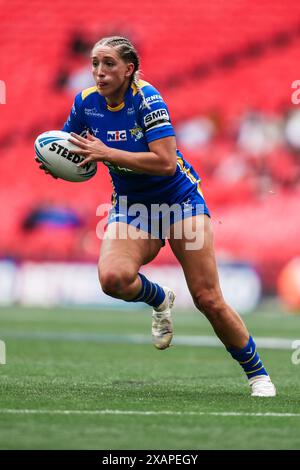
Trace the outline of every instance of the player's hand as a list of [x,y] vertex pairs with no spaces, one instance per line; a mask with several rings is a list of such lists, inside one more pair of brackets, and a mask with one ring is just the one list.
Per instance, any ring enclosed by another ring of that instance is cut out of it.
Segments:
[[111,148],[107,146],[99,139],[88,133],[87,137],[85,138],[75,133],[71,132],[72,137],[67,140],[79,147],[78,150],[72,150],[72,152],[81,155],[86,158],[77,166],[83,167],[89,161],[98,162],[105,161],[107,158],[111,150]]
[[35,158],[35,160],[39,165],[40,163],[39,168],[42,170],[47,174],[48,174],[55,179],[58,179],[58,177],[54,176],[43,164],[36,156]]

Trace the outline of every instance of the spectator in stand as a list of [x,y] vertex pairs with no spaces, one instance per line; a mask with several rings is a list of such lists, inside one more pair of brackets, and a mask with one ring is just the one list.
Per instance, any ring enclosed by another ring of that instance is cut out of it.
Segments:
[[42,226],[46,226],[52,228],[68,228],[72,229],[82,227],[83,221],[73,208],[51,204],[46,202],[39,205],[30,210],[30,211],[24,219],[22,223],[22,229],[25,231],[31,231]]
[[288,114],[285,125],[284,130],[284,136],[287,143],[290,148],[294,151],[298,153],[300,153],[300,110],[298,109]]
[[176,133],[178,140],[182,146],[189,150],[192,150],[208,144],[214,136],[216,132],[215,126],[212,120],[205,116],[198,116],[177,125],[176,129]]

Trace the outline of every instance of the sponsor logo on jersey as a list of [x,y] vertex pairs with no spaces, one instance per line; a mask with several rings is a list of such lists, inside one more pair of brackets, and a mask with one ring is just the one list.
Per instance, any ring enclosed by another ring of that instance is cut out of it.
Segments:
[[104,114],[100,113],[99,110],[98,111],[96,107],[92,108],[84,108],[84,111],[87,116],[100,117],[104,117]]
[[[158,103],[162,103],[163,101],[162,97],[158,94],[155,94],[145,98],[145,101],[151,106],[153,104]],[[140,106],[140,109],[144,109],[147,108],[147,107],[143,101]]]
[[124,173],[131,172],[136,173],[135,171],[124,167],[116,166],[107,161],[103,161],[104,165],[106,165],[109,169],[111,171],[115,173]]
[[131,107],[127,109],[127,115],[131,115],[135,114],[135,110],[134,107]]
[[115,131],[107,131],[107,141],[111,142],[112,141],[127,141],[127,134],[126,130],[119,130]]
[[141,127],[136,124],[136,126],[134,128],[130,129],[130,133],[132,138],[136,141],[142,138],[143,136],[143,132]]
[[72,114],[76,116],[77,115],[76,111],[75,104],[73,104],[71,111]]
[[189,197],[187,200],[182,202],[183,213],[184,212],[188,212],[192,210],[193,208],[193,204],[192,206],[191,200]]
[[126,217],[126,214],[118,213],[112,213],[109,218],[112,219],[114,219],[118,217]]
[[158,101],[162,101],[162,99],[160,95],[158,94],[153,94],[155,95],[151,95],[151,96],[146,98],[146,100],[149,104],[149,102]]
[[170,125],[169,119],[169,115],[166,109],[162,108],[161,108],[147,114],[144,118],[144,122],[146,129],[147,130],[151,129],[155,127],[159,127],[162,125]]

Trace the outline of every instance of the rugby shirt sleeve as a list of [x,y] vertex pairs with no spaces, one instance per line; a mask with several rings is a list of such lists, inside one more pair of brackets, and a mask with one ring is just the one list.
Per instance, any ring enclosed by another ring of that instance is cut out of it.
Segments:
[[142,88],[145,98],[149,106],[149,109],[145,104],[145,102],[141,99],[139,107],[140,120],[147,143],[169,136],[175,136],[175,134],[170,118],[168,109],[163,99],[158,91],[151,85],[148,84]]
[[72,108],[67,120],[64,125],[62,129],[63,131],[68,132],[74,132],[78,134],[82,134],[82,133],[86,128],[86,127],[83,123],[80,118],[81,114],[81,109],[82,97],[80,92],[75,98]]

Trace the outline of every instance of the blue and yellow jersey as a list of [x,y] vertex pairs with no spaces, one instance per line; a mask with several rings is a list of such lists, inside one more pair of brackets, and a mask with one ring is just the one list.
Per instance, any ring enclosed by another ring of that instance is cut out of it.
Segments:
[[[63,130],[67,132],[74,132],[82,135],[87,129],[96,137],[100,138],[107,146],[131,152],[144,152],[149,151],[149,142],[170,136],[175,136],[168,109],[160,94],[152,85],[147,82],[140,80],[139,84],[143,91],[148,107],[133,83],[126,92],[123,102],[118,106],[113,108],[108,105],[104,97],[100,95],[95,86],[84,90],[76,96],[71,112],[64,126]],[[141,173],[105,162],[109,169],[115,191],[119,195],[126,195],[129,201],[133,202],[154,203],[180,203],[192,192],[196,190],[201,194],[200,179],[190,164],[185,161],[177,149],[177,164],[176,173],[171,176],[155,176]]]

